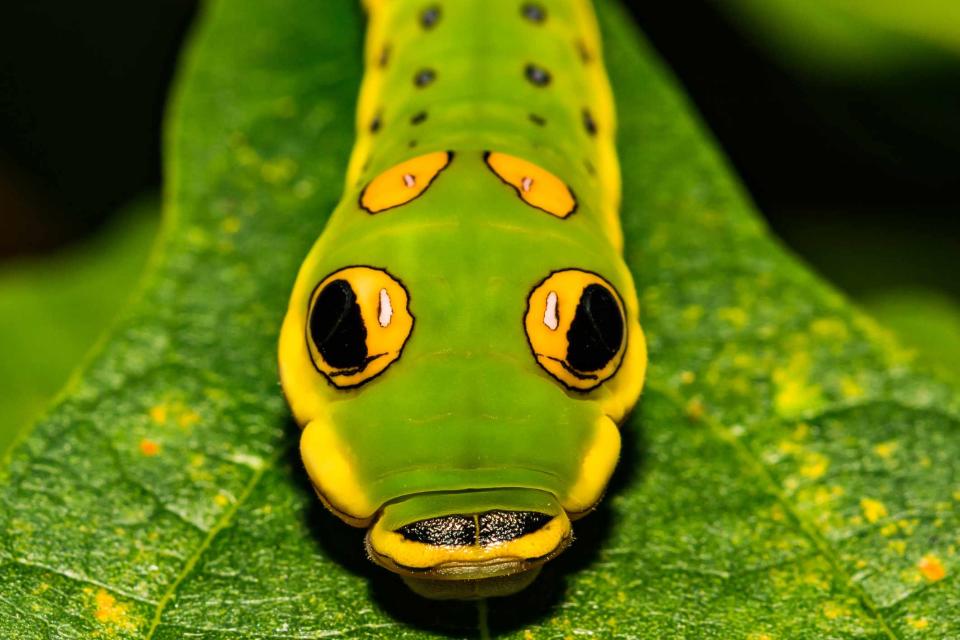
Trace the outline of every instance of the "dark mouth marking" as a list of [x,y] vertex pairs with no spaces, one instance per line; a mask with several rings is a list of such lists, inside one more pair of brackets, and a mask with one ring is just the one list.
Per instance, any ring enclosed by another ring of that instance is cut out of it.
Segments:
[[478,545],[485,546],[511,541],[542,529],[554,517],[543,513],[528,511],[493,510],[477,515],[466,515],[458,514],[421,520],[401,527],[395,531],[408,540],[433,546],[461,547]]

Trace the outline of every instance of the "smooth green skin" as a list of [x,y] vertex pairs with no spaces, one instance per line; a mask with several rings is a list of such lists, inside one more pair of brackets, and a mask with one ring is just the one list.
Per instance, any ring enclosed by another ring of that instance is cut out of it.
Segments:
[[[536,285],[556,270],[575,268],[599,273],[625,296],[633,294],[625,264],[601,228],[599,180],[586,172],[585,161],[598,165],[594,143],[583,127],[581,115],[589,84],[577,47],[570,0],[550,3],[548,21],[541,26],[522,19],[515,0],[482,1],[445,9],[436,28],[425,32],[419,24],[420,2],[401,3],[388,11],[389,61],[377,110],[383,125],[374,137],[369,166],[356,184],[348,185],[324,232],[305,260],[290,306],[290,314],[305,314],[315,285],[347,265],[366,265],[386,270],[406,287],[416,324],[400,359],[377,378],[354,390],[338,390],[317,373],[309,389],[284,384],[294,406],[300,394],[315,394],[326,400],[338,439],[354,464],[358,483],[374,506],[416,493],[520,486],[546,491],[562,499],[579,477],[581,463],[594,440],[606,387],[586,394],[570,391],[538,366],[522,326],[528,297]],[[483,150],[503,152],[534,162],[562,178],[578,196],[578,210],[563,220],[527,205],[483,163]],[[454,159],[421,196],[402,206],[371,216],[358,205],[362,188],[377,175],[404,160],[435,151],[454,151]],[[552,73],[550,87],[535,87],[524,78],[524,66],[534,60]],[[438,78],[426,88],[416,88],[411,78],[421,68],[433,68]],[[305,349],[293,355],[281,348],[281,364],[309,357]],[[421,500],[423,518],[438,516],[428,499]],[[429,115],[423,124],[409,124],[412,115],[422,111]],[[538,126],[528,118],[531,112],[547,118],[548,126]],[[498,46],[495,58],[483,53],[494,41]],[[506,502],[496,508],[516,509]]]
[[[324,637],[370,638],[479,637],[482,628],[504,638],[559,638],[590,630],[598,637],[777,638],[948,638],[960,636],[957,542],[958,392],[913,366],[882,331],[787,255],[768,235],[664,68],[613,3],[598,6],[620,115],[627,255],[641,292],[652,365],[643,401],[626,428],[622,469],[597,513],[577,526],[578,541],[524,595],[490,603],[480,626],[477,605],[426,603],[362,556],[362,534],[325,514],[304,476],[295,447],[297,435],[274,379],[276,335],[294,273],[340,195],[360,70],[361,15],[352,1],[278,0],[272,3],[213,2],[185,61],[168,139],[168,240],[136,306],[63,399],[16,450],[6,467],[0,494],[0,638],[249,638]],[[916,564],[926,552],[941,557],[948,577],[933,584],[918,575]],[[777,400],[790,378],[817,388],[793,406]],[[123,610],[111,619],[97,619],[96,595],[102,588]],[[862,497],[882,501],[890,514],[872,524],[863,520]],[[137,445],[146,436],[161,442],[160,454],[145,459]],[[171,405],[169,421],[154,423],[149,410],[160,401]],[[200,421],[180,427],[178,402],[198,412]],[[846,399],[842,381],[852,376],[864,394]],[[784,371],[799,352],[809,355],[807,376],[798,364]],[[816,453],[829,460],[823,476],[805,476],[817,467]],[[885,459],[874,448],[892,440],[899,445]],[[222,228],[231,217],[241,225],[233,235]]]

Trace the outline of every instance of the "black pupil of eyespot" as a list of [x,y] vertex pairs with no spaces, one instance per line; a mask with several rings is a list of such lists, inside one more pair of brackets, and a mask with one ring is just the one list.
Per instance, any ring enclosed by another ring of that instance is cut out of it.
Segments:
[[574,369],[584,372],[598,371],[608,364],[616,355],[623,341],[624,331],[623,319],[619,306],[612,293],[604,286],[597,284],[590,284],[583,290],[567,335],[567,362]]
[[367,357],[366,331],[355,293],[347,280],[338,279],[331,282],[325,286],[316,298],[309,320],[309,329],[312,340],[326,363],[337,369],[359,368],[365,365]]

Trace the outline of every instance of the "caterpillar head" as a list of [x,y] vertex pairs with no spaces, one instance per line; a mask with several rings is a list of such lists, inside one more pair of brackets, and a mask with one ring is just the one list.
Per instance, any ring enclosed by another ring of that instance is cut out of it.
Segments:
[[646,353],[629,272],[574,197],[575,190],[549,172],[511,155],[479,152],[428,153],[382,171],[343,202],[301,269],[281,333],[280,368],[284,391],[303,432],[300,452],[318,495],[335,514],[348,523],[368,528],[367,549],[372,560],[403,576],[418,591],[432,597],[482,597],[513,592],[530,582],[541,565],[564,550],[572,542],[571,521],[595,507],[615,466],[620,446],[619,422],[636,399],[643,381]]

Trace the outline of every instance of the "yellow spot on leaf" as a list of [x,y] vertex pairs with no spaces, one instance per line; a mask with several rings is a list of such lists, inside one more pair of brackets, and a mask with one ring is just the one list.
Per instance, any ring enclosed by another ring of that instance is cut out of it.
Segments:
[[822,318],[816,320],[811,323],[810,327],[813,334],[820,338],[826,338],[839,341],[846,340],[849,336],[849,332],[845,323],[841,320],[837,318]]
[[160,449],[160,445],[152,440],[144,439],[140,441],[139,446],[141,453],[146,456],[154,456],[158,454]]
[[692,384],[696,379],[696,374],[691,371],[683,371],[680,376],[681,382],[686,385]]
[[853,378],[849,376],[844,376],[840,381],[841,393],[845,399],[850,400],[861,398],[866,394],[862,386]]
[[822,608],[824,616],[829,619],[832,620],[842,617],[846,617],[850,614],[850,610],[845,604],[831,601],[825,602]]
[[694,397],[687,402],[685,409],[686,416],[693,421],[699,421],[703,416],[705,409],[701,398],[697,397]]
[[717,310],[718,317],[736,328],[743,328],[748,322],[748,315],[743,309],[736,307],[728,307]]
[[957,501],[960,501],[960,490],[956,490],[953,494],[953,499]]
[[109,593],[105,590],[101,588],[97,592],[94,599],[95,603],[94,617],[100,623],[108,627],[112,630],[130,632],[135,630],[136,626],[134,622],[129,616],[130,605],[119,602]]
[[200,416],[195,412],[185,408],[177,417],[177,422],[180,427],[186,428],[191,426],[200,421]]
[[809,436],[811,430],[809,424],[801,421],[795,428],[791,435],[791,439],[798,441],[802,441],[806,440]]
[[907,544],[905,540],[899,539],[901,540],[895,540],[889,541],[887,546],[891,551],[899,556],[905,555],[906,551]]
[[907,624],[913,628],[919,630],[923,630],[929,628],[929,621],[925,618],[921,618],[907,617]]
[[869,523],[874,523],[888,515],[887,509],[882,502],[869,498],[862,498],[860,501],[860,505],[865,517]]
[[819,479],[825,474],[829,465],[829,459],[821,453],[815,452],[807,455],[803,465],[800,470],[801,475],[809,479]]
[[810,572],[803,576],[803,583],[825,590],[829,588],[829,584],[822,574]]
[[882,458],[887,459],[891,458],[899,446],[897,442],[893,441],[888,441],[886,442],[880,443],[874,446],[873,450],[876,455]]
[[936,582],[943,579],[946,575],[946,570],[941,561],[936,555],[931,554],[927,554],[918,562],[918,567],[925,579],[931,582]]
[[890,523],[882,527],[880,531],[882,535],[888,537],[893,535],[897,533],[898,527],[896,523]]
[[233,234],[238,232],[240,228],[240,223],[239,219],[234,216],[229,216],[224,219],[221,224],[221,227],[224,232],[228,234]]
[[535,637],[533,633],[529,629],[524,631],[524,640],[534,640]]
[[790,418],[817,407],[822,403],[822,391],[819,385],[811,383],[809,379],[812,367],[811,357],[807,351],[798,351],[793,353],[785,367],[775,369],[772,376],[777,389],[774,399],[775,408],[778,414],[784,417]]
[[167,420],[167,407],[164,405],[157,405],[152,407],[149,411],[149,415],[154,422],[158,424],[164,424]]
[[230,498],[226,495],[222,493],[219,493],[214,496],[214,501],[218,506],[223,507],[227,506],[230,502]]

